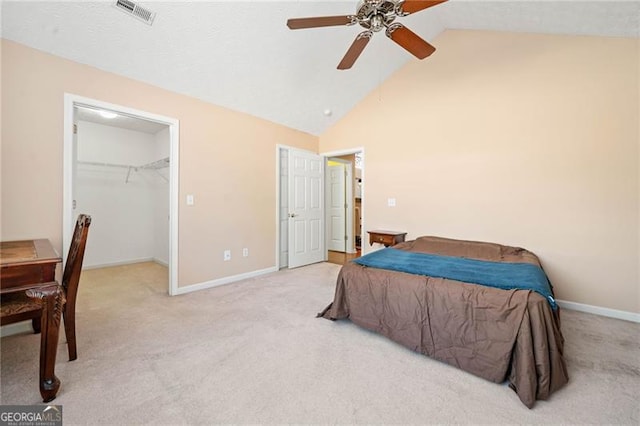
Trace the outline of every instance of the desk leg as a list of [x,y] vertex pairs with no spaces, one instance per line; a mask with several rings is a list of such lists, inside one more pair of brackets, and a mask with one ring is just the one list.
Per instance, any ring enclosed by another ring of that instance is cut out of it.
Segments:
[[62,288],[57,284],[39,289],[28,290],[26,294],[30,297],[40,299],[42,304],[43,310],[41,318],[41,337],[40,360],[40,392],[44,403],[54,400],[60,386],[60,381],[55,375],[55,365],[58,341],[62,307],[63,303],[62,298]]

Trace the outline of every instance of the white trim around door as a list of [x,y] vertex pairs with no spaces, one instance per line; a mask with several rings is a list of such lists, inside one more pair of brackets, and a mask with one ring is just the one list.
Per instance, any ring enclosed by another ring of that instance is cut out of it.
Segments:
[[145,120],[152,121],[169,126],[170,142],[170,163],[169,168],[170,172],[169,185],[170,210],[169,231],[169,295],[178,295],[178,230],[179,180],[179,120],[124,106],[109,103],[72,94],[64,93],[64,126],[63,175],[63,261],[65,263],[75,220],[73,216],[73,168],[74,164],[73,145],[74,107],[78,106],[108,110]]

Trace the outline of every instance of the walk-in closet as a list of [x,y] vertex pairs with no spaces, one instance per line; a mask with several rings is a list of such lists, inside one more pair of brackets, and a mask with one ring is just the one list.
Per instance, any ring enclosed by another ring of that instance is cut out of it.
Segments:
[[168,126],[141,119],[88,108],[77,107],[74,112],[75,121],[74,214],[85,213],[92,216],[91,234],[88,240],[84,263],[85,268],[91,268],[149,261],[154,261],[167,266],[169,259],[169,159],[170,139]]

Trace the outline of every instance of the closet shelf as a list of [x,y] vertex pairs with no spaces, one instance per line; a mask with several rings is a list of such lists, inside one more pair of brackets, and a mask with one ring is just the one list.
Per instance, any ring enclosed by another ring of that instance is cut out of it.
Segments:
[[79,164],[88,165],[109,167],[124,168],[130,168],[135,170],[144,169],[148,169],[155,170],[167,167],[170,165],[170,161],[169,157],[167,157],[156,161],[141,165],[120,164],[103,162],[81,161],[76,162]]
[[168,167],[170,163],[169,157],[167,157],[160,160],[159,160],[140,166],[140,168],[144,169],[148,169],[155,170]]
[[95,166],[107,167],[120,168],[127,169],[127,175],[125,181],[127,183],[129,182],[129,178],[132,171],[136,172],[140,170],[152,170],[156,172],[162,179],[168,182],[168,179],[157,171],[170,165],[170,161],[169,157],[165,157],[165,158],[145,164],[141,165],[132,165],[111,163],[103,162],[81,161],[77,161],[77,164]]

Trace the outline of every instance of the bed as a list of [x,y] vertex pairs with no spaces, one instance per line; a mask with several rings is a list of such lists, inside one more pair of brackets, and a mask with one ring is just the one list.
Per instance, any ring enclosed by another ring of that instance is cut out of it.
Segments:
[[[553,291],[536,255],[524,249],[491,243],[456,240],[437,237],[421,237],[367,255],[343,266],[338,275],[334,299],[318,316],[332,320],[349,319],[357,325],[379,333],[411,349],[496,383],[508,382],[524,405],[531,409],[537,400],[544,400],[569,381],[563,353],[564,340],[560,330],[560,313],[553,297]],[[531,271],[540,271],[547,288],[520,284]],[[504,275],[513,273],[520,277],[513,286],[504,284]],[[474,278],[476,266],[489,268]]]

